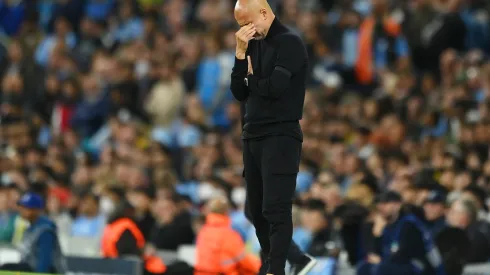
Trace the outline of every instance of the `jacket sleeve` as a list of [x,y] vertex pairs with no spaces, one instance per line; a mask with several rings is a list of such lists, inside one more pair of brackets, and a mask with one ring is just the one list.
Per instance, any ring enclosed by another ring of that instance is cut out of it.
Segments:
[[245,84],[244,79],[246,78],[248,70],[248,62],[246,58],[242,60],[235,57],[235,61],[231,76],[231,81],[230,88],[232,93],[236,100],[240,101],[244,101],[248,97],[249,93],[249,89]]
[[55,235],[51,232],[43,232],[39,237],[38,244],[39,248],[36,255],[38,260],[35,272],[46,273],[50,272],[53,265],[53,257],[55,246],[54,241],[55,243]]
[[398,251],[391,256],[394,262],[404,262],[409,261],[412,259],[419,259],[425,257],[425,251],[423,238],[422,233],[416,226],[408,222],[403,227],[401,230],[400,235],[399,247]]
[[260,78],[251,74],[248,78],[250,91],[261,96],[275,99],[279,98],[288,87],[290,83],[290,79],[304,66],[307,61],[306,50],[303,43],[299,37],[292,35],[287,35],[280,40],[276,62],[275,62],[273,71],[270,77]]
[[141,252],[139,248],[138,247],[136,238],[133,235],[130,230],[125,230],[121,235],[120,239],[117,241],[116,246],[118,253],[119,256],[128,255],[140,256]]
[[227,236],[225,243],[224,241],[225,247],[223,252],[220,256],[220,261],[222,268],[225,274],[230,270],[239,270],[241,274],[258,274],[261,264],[259,259],[253,255],[246,253],[244,243],[239,234],[234,231]]

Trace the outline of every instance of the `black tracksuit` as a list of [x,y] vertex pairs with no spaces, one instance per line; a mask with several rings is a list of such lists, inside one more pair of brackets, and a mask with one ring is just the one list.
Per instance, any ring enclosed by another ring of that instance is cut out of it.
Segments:
[[251,57],[254,75],[248,76],[248,87],[245,81],[248,66],[247,59],[242,60],[236,59],[232,73],[231,90],[236,99],[245,103],[244,123],[242,137],[244,144],[243,152],[245,177],[247,184],[247,213],[255,227],[263,252],[268,253],[269,273],[276,275],[284,275],[284,269],[292,235],[292,223],[291,210],[301,152],[302,134],[299,121],[302,117],[308,64],[308,59],[305,46],[299,37],[275,19],[264,40],[251,40],[246,54]]

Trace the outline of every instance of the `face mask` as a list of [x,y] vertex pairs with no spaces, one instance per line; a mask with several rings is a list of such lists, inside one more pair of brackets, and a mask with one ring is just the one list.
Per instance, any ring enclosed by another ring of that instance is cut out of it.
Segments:
[[231,195],[232,200],[235,204],[239,206],[243,206],[245,204],[246,196],[246,191],[244,187],[237,187],[239,188],[234,188]]
[[205,201],[213,198],[219,195],[223,195],[223,191],[219,189],[215,188],[215,187],[208,183],[201,183],[198,190],[199,198],[201,201]]
[[106,197],[102,197],[100,201],[100,207],[101,213],[103,213],[105,215],[110,215],[115,209],[115,205],[113,201],[110,198]]

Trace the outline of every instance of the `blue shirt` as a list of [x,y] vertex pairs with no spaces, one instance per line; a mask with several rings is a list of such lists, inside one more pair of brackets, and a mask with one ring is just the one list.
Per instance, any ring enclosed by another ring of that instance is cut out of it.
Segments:
[[72,228],[71,232],[72,236],[83,237],[96,237],[101,235],[104,228],[106,222],[103,216],[100,215],[95,217],[91,218],[83,216],[76,218],[72,224]]

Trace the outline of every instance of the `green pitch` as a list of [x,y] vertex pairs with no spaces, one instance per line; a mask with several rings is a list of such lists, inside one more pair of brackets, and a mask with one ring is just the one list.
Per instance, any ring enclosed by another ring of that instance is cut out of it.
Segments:
[[[42,273],[44,274],[38,273],[29,273],[25,272],[11,271],[0,271],[0,275],[48,275],[50,274]],[[54,275],[56,274],[52,274],[50,275]]]

